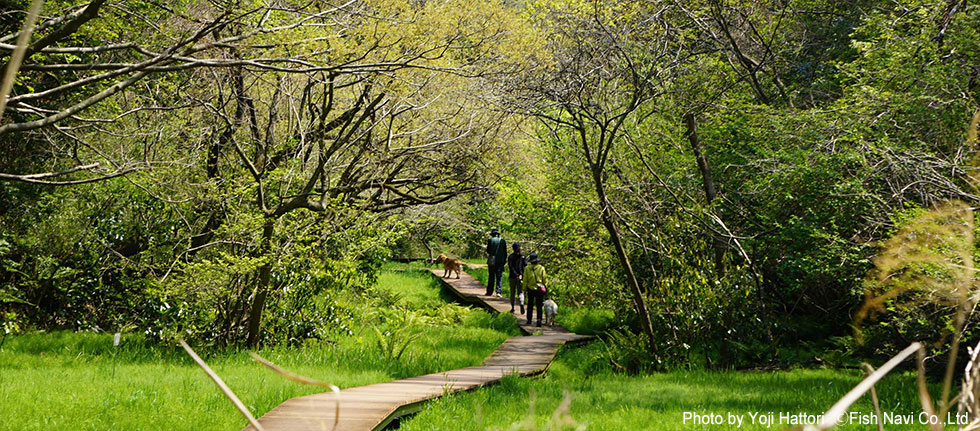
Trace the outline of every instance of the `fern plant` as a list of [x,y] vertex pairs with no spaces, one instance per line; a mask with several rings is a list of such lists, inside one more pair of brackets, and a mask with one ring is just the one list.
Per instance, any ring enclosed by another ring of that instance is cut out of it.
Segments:
[[399,360],[409,346],[415,341],[421,337],[422,333],[417,330],[416,323],[416,315],[412,312],[407,312],[400,315],[402,318],[394,318],[389,323],[389,329],[384,331],[376,325],[372,325],[372,329],[376,336],[376,342],[382,356],[386,361],[395,361]]

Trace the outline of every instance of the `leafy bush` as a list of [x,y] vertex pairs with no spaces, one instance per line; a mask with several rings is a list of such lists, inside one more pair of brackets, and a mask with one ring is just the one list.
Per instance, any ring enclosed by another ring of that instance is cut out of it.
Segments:
[[665,365],[661,359],[654,357],[650,354],[649,341],[645,334],[634,334],[626,330],[618,329],[612,329],[606,333],[606,339],[600,341],[603,348],[597,356],[602,360],[611,364],[613,368],[619,371],[631,373],[647,372],[662,368]]
[[581,334],[596,335],[601,334],[616,326],[620,323],[612,310],[588,308],[563,308],[559,314],[557,321],[566,328],[574,332]]
[[392,318],[386,322],[383,330],[376,325],[372,325],[372,329],[376,337],[376,343],[383,358],[387,361],[398,361],[404,353],[408,346],[421,337],[422,333],[418,328],[415,319],[415,314],[411,312],[407,312],[402,314],[395,314],[396,318]]
[[17,211],[6,212],[0,222],[5,228],[0,237],[0,285],[4,285],[0,309],[21,311],[26,325],[45,328],[108,329],[154,320],[159,312],[159,305],[148,292],[154,274],[164,274],[173,262],[172,252],[181,232],[180,223],[173,218],[164,204],[127,183],[109,181],[90,188],[58,189],[23,199],[32,199],[32,205],[17,205]]
[[419,311],[420,315],[427,324],[438,326],[454,326],[462,323],[471,312],[471,309],[457,304],[447,303],[434,308],[426,308]]

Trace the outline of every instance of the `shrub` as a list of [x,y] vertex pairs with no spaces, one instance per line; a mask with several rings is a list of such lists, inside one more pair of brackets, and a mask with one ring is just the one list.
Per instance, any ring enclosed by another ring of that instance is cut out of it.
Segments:
[[612,310],[591,308],[566,308],[559,313],[559,315],[557,319],[561,325],[570,330],[579,334],[596,335],[601,334],[621,323]]
[[607,338],[601,341],[603,348],[598,354],[598,358],[611,364],[615,370],[624,372],[635,373],[652,371],[661,368],[665,365],[662,360],[651,355],[649,348],[649,340],[645,334],[636,334],[620,329],[613,329],[606,333]]

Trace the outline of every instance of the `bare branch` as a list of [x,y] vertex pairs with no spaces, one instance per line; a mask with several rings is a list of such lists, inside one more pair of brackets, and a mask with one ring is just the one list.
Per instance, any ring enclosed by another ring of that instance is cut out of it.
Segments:
[[40,179],[64,175],[82,170],[88,170],[96,168],[100,165],[96,162],[95,164],[85,165],[54,173],[46,173],[22,175],[0,173],[0,181],[16,181],[28,183],[55,186],[64,186],[85,184],[103,181],[122,176],[137,170],[136,168],[129,168],[118,170],[110,174],[96,177],[79,180],[61,181],[48,181]]
[[30,38],[36,24],[43,0],[34,0],[31,4],[24,25],[12,54],[11,58],[5,66],[2,81],[0,84],[0,120],[2,120],[8,101],[8,96],[12,89],[18,71],[27,51]]

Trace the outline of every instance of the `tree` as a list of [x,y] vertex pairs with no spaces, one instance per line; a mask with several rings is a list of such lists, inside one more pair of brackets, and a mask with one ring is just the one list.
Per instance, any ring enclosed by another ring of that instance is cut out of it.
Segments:
[[[258,262],[254,290],[244,290],[229,302],[244,304],[248,328],[247,344],[256,345],[277,256],[276,230],[290,214],[305,210],[326,221],[349,210],[383,215],[409,206],[436,204],[477,189],[493,179],[485,177],[493,164],[482,161],[483,153],[503,144],[507,138],[506,115],[480,108],[484,76],[520,65],[516,14],[508,8],[491,3],[476,9],[457,1],[426,2],[377,0],[338,3],[318,2],[284,6],[258,2],[194,4],[192,14],[154,2],[102,9],[104,2],[94,2],[83,8],[67,5],[61,17],[43,18],[34,37],[41,39],[29,48],[20,78],[0,130],[0,139],[10,143],[32,141],[43,147],[47,156],[30,160],[31,146],[12,156],[21,172],[0,174],[0,180],[48,185],[73,185],[123,177],[155,197],[173,204],[191,202],[191,214],[182,215],[192,235],[175,252],[175,262],[186,262],[202,251],[245,245]],[[220,238],[231,206],[247,207],[260,220],[255,238]],[[64,166],[47,174],[23,173],[41,166]],[[98,45],[111,32],[123,42]]]
[[[247,171],[255,209],[263,218],[258,254],[265,259],[259,270],[258,283],[249,311],[247,345],[257,345],[272,266],[272,241],[277,220],[298,209],[327,214],[337,208],[350,208],[365,212],[387,212],[410,206],[436,204],[477,189],[484,182],[480,156],[497,143],[500,115],[480,112],[464,98],[470,81],[479,78],[485,55],[504,33],[492,20],[492,13],[462,21],[462,17],[446,13],[445,5],[434,3],[413,11],[413,19],[395,24],[382,24],[382,31],[362,25],[345,30],[363,40],[351,53],[371,65],[294,77],[274,71],[250,70],[232,68],[228,91],[235,101],[212,111],[223,126],[233,131],[227,143]],[[422,36],[423,28],[431,31],[441,23],[445,33],[434,39]],[[374,16],[386,12],[381,9],[369,9]]]
[[641,327],[648,339],[651,352],[656,349],[654,331],[643,288],[638,280],[620,232],[620,219],[607,190],[607,179],[610,174],[610,156],[616,146],[622,144],[624,130],[648,115],[649,102],[663,95],[674,71],[683,59],[679,58],[677,27],[669,18],[675,10],[674,6],[625,2],[589,2],[586,6],[571,2],[563,7],[545,8],[541,20],[552,34],[549,49],[553,54],[552,63],[547,66],[541,80],[532,80],[528,88],[529,111],[543,122],[559,145],[577,146],[595,194],[599,218],[609,237],[626,280]]

